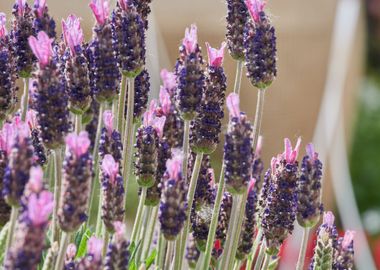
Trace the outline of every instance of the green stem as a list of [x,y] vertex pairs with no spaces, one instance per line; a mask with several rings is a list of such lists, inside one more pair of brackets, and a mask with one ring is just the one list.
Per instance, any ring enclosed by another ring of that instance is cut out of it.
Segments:
[[158,249],[157,256],[155,262],[156,267],[157,265],[157,269],[163,269],[164,262],[166,250],[167,242],[165,238],[161,232],[159,236]]
[[202,265],[204,258],[204,252],[201,252],[197,262],[196,264],[196,268],[194,269],[198,270],[201,270]]
[[137,252],[136,257],[138,262],[143,262],[143,260],[141,256],[143,251],[145,242],[146,241],[148,222],[149,224],[149,218],[151,214],[151,207],[144,205],[143,208],[143,212],[142,217],[143,215],[141,226],[139,226],[137,234],[138,236],[137,240],[138,239],[140,240],[140,244],[138,249]]
[[190,121],[186,120],[184,122],[184,126],[183,145],[183,162],[182,167],[183,177],[186,182],[188,178],[187,175],[188,163],[189,145],[189,139],[190,125]]
[[103,258],[105,258],[108,246],[108,244],[110,239],[110,235],[107,229],[106,228],[104,235],[104,239],[102,253]]
[[186,211],[186,219],[184,227],[182,232],[180,241],[181,245],[181,247],[179,257],[179,262],[175,260],[175,269],[182,269],[182,260],[185,250],[188,233],[189,229],[190,219],[190,214],[192,207],[196,188],[200,170],[202,162],[203,157],[203,153],[199,153],[196,155],[196,159],[195,161],[191,178],[188,192],[187,197],[187,201],[188,203]]
[[310,228],[306,227],[307,228],[303,228],[303,234],[300,251],[296,268],[296,270],[303,270],[304,266],[305,257],[307,249],[308,241],[310,232]]
[[[147,257],[149,252],[153,237],[154,233],[154,231],[158,214],[158,206],[156,206],[152,209],[153,215],[150,219],[149,226],[146,232],[145,232],[147,236],[147,240],[144,244],[144,247],[142,255],[142,260],[146,260]],[[150,218],[150,215],[149,216]]]
[[143,186],[142,191],[140,197],[139,203],[136,216],[135,221],[132,232],[131,239],[131,243],[135,243],[136,244],[137,237],[138,235],[138,231],[141,226],[142,216],[144,205],[145,200],[147,191],[147,188]]
[[[234,264],[234,268],[232,269],[236,270],[239,270],[240,269],[241,261],[237,259],[236,259]],[[247,269],[249,269],[248,267]]]
[[266,247],[265,241],[264,240],[261,244],[259,252],[254,268],[254,270],[260,270],[261,268],[262,263],[264,259]]
[[[97,210],[97,215],[95,231],[95,235],[98,237],[100,237],[102,230],[103,223],[102,220],[102,212],[103,194],[102,190],[100,190],[99,195],[99,200]],[[98,177],[96,177],[96,181],[98,181]],[[99,173],[96,175],[99,176]],[[100,183],[99,184],[100,186]]]
[[10,248],[13,241],[13,237],[16,225],[16,223],[18,215],[18,209],[16,206],[12,206],[11,209],[11,213],[10,218],[8,231],[6,243],[5,254],[7,254]]
[[265,89],[259,89],[258,92],[258,96],[257,101],[255,118],[253,128],[254,126],[253,135],[253,142],[252,149],[255,150],[257,145],[258,138],[260,134],[262,119],[264,107],[265,95]]
[[267,270],[270,260],[270,256],[271,257],[269,254],[265,253],[265,259],[262,267],[261,270]]
[[99,149],[99,143],[102,129],[103,125],[103,114],[106,106],[105,102],[101,102],[100,105],[98,118],[98,122],[95,140],[93,152],[94,166],[94,181],[92,181],[89,207],[90,211],[89,210],[90,215],[86,223],[86,228],[93,219],[92,214],[93,212],[98,213],[97,208],[98,210],[98,205],[100,205],[100,200],[96,201],[95,198],[95,194],[99,193],[100,184],[98,180],[99,176],[99,157],[98,153]]
[[[127,195],[128,182],[130,178],[131,172],[131,166],[133,154],[133,148],[134,128],[133,121],[134,115],[133,117],[134,109],[134,98],[135,94],[134,87],[134,78],[127,78],[128,89],[132,91],[128,91],[127,110],[127,116],[124,133],[123,148],[124,146],[123,157],[124,163],[123,172],[124,184],[125,194],[124,199],[125,209],[127,209],[126,201],[125,199]],[[127,217],[125,212],[124,219]]]
[[237,61],[236,71],[234,87],[234,93],[238,94],[239,96],[240,92],[241,85],[242,73],[244,64],[243,61]]
[[54,155],[55,154],[51,153],[48,158],[48,164],[47,168],[46,179],[49,179],[49,190],[53,192],[54,192],[54,181],[55,183],[54,174],[55,170],[54,165],[55,167],[54,160]]
[[170,269],[172,260],[173,251],[175,243],[175,241],[168,241],[167,246],[166,256],[165,260],[164,267],[163,269],[168,270]]
[[224,178],[225,169],[224,162],[222,164],[222,168],[220,173],[220,177],[218,185],[217,195],[216,195],[212,218],[211,221],[207,240],[204,261],[203,259],[203,264],[201,269],[208,269],[210,263],[215,237],[215,235],[217,227],[219,214],[223,196],[225,183]]
[[263,229],[259,228],[256,238],[255,238],[252,250],[248,257],[246,267],[246,269],[252,269],[253,260],[254,260],[257,250],[258,247],[260,243],[262,235],[262,230]]
[[64,266],[64,262],[66,254],[67,247],[69,243],[70,235],[70,233],[64,232],[62,232],[62,237],[59,251],[57,260],[56,261],[55,268],[53,269],[58,270],[62,270]]
[[181,256],[182,243],[182,239],[181,235],[178,235],[176,240],[175,243],[174,257],[173,266],[174,268],[172,269],[182,269],[179,265],[181,264],[182,254]]
[[125,116],[125,103],[127,92],[127,88],[126,90],[127,84],[126,85],[127,77],[124,75],[122,75],[122,77],[120,89],[119,101],[118,105],[117,124],[117,129],[120,133],[122,136],[122,141],[123,139],[123,128],[125,119],[124,114]]
[[75,114],[75,133],[79,134],[81,130],[81,126],[82,116],[83,115]]
[[55,171],[54,176],[55,174],[54,195],[54,202],[52,226],[52,242],[59,242],[59,237],[58,216],[58,211],[60,198],[61,190],[62,165],[62,163],[61,148],[58,148],[54,150],[54,165]]
[[29,93],[29,78],[24,78],[24,90],[22,98],[21,116],[21,120],[24,121],[25,121],[27,112],[28,111]]

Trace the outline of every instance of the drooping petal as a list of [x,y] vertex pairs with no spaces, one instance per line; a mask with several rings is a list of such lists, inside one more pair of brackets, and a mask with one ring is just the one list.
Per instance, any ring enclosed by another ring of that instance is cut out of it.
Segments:
[[144,113],[143,120],[143,124],[145,127],[152,126],[153,121],[156,115],[157,106],[157,102],[156,100],[152,100],[149,106],[149,109]]
[[183,157],[183,153],[182,151],[178,149],[174,149],[172,154],[172,158],[168,160],[166,164],[167,168],[167,171],[169,175],[170,179],[179,180],[179,176],[181,172],[182,168]]
[[152,125],[153,127],[156,131],[159,137],[162,138],[163,134],[164,124],[165,126],[166,117],[164,116],[160,117],[155,117],[152,122]]
[[347,230],[345,233],[344,238],[343,236],[342,247],[343,249],[347,249],[350,246],[354,239],[356,233],[355,231]]
[[87,253],[92,255],[93,257],[94,255],[95,260],[99,261],[101,259],[103,243],[103,240],[99,238],[92,236],[88,241],[87,249]]

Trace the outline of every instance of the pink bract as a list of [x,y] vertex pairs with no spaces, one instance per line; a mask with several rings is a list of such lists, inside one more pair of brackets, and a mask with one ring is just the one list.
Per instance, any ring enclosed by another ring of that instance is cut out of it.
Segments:
[[163,82],[163,86],[167,89],[166,90],[170,92],[174,90],[174,89],[177,85],[176,78],[176,74],[175,76],[174,72],[170,72],[166,69],[162,69],[160,73],[161,78]]
[[67,135],[65,141],[68,148],[76,157],[79,157],[87,152],[91,143],[89,137],[88,139],[88,134],[86,131],[82,131],[79,135],[75,133],[71,133]]
[[234,93],[230,93],[226,100],[226,104],[227,106],[231,117],[235,117],[240,118],[239,98],[239,97],[240,96]]
[[265,1],[261,0],[245,0],[245,3],[250,14],[252,18],[255,22],[258,22],[260,19],[260,14],[264,9],[266,5]]
[[285,138],[284,141],[285,149],[283,154],[283,158],[285,158],[286,162],[290,164],[293,164],[296,160],[298,156],[300,146],[301,142],[301,138],[298,138],[297,141],[295,148],[293,150],[290,140],[287,138]]
[[34,193],[30,195],[27,208],[28,208],[28,216],[29,218],[35,226],[38,226],[43,224],[47,222],[50,215],[53,209],[53,195],[51,192],[47,191],[42,191],[38,196]]
[[89,5],[92,10],[96,20],[99,25],[104,25],[108,18],[109,14],[109,1],[107,0],[92,0],[90,4]]
[[116,178],[119,171],[119,165],[114,159],[112,155],[108,154],[106,155],[105,155],[102,161],[101,167],[103,172],[109,176],[110,177],[110,181],[113,185],[115,182]]
[[224,51],[226,46],[226,42],[222,42],[220,49],[212,48],[208,42],[206,42],[207,53],[208,53],[209,66],[215,67],[219,67],[222,66],[224,57]]
[[52,47],[52,45],[53,39],[50,39],[47,34],[43,31],[42,31],[38,33],[37,38],[31,35],[28,39],[29,44],[34,54],[37,58],[39,62],[40,66],[42,68],[49,64],[53,54]]
[[70,49],[72,55],[75,55],[75,47],[76,47],[82,44],[84,38],[80,23],[80,18],[79,18],[74,15],[69,15],[67,19],[66,20],[62,20],[62,28],[64,40],[66,44]]
[[186,28],[185,32],[185,36],[183,40],[183,45],[185,48],[187,54],[191,54],[191,53],[195,52],[195,51],[197,47],[197,28],[195,24],[193,24],[189,27],[191,28]]
[[46,0],[35,0],[34,5],[35,10],[37,11],[37,15],[38,17],[42,17],[46,6]]

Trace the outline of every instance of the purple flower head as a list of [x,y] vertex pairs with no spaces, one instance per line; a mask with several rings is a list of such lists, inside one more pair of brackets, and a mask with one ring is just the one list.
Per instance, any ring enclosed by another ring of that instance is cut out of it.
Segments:
[[104,25],[106,22],[108,18],[109,12],[109,1],[107,0],[92,0],[92,1],[89,5],[89,6],[92,10],[98,24],[100,25]]
[[301,138],[298,138],[297,141],[296,145],[294,149],[292,148],[291,141],[287,138],[285,138],[284,141],[285,149],[283,155],[282,153],[282,157],[286,160],[286,162],[290,164],[294,164],[298,156],[299,151],[301,143]]
[[111,110],[107,110],[103,113],[103,117],[104,125],[107,131],[109,136],[111,136],[114,129],[113,120],[114,122],[114,117]]
[[32,167],[30,170],[30,177],[28,182],[27,187],[31,192],[35,193],[39,193],[42,191],[43,187],[43,171],[41,167],[39,166],[35,167]]
[[46,0],[35,0],[34,4],[34,8],[36,11],[37,16],[40,18],[43,16],[45,10],[46,4]]
[[53,209],[53,196],[51,192],[47,191],[43,191],[37,196],[36,194],[32,194],[29,198],[28,203],[28,216],[29,218],[35,226],[39,226],[46,223]]
[[88,139],[88,134],[86,131],[82,131],[79,135],[75,133],[68,134],[65,140],[67,146],[70,151],[79,158],[79,157],[87,152],[91,143],[89,137]]
[[171,112],[171,108],[172,104],[171,102],[170,95],[166,89],[166,87],[165,86],[161,86],[160,89],[159,97],[160,105],[162,111],[165,116],[166,116]]
[[66,252],[66,257],[71,258],[69,259],[74,259],[76,255],[77,251],[76,245],[72,243],[68,245]]
[[0,39],[1,39],[5,38],[7,34],[6,23],[6,17],[5,13],[0,12]]
[[103,240],[99,238],[93,236],[88,240],[87,249],[87,254],[89,254],[93,256],[96,261],[100,261],[101,259],[102,254]]
[[181,179],[182,166],[183,158],[183,152],[177,149],[173,151],[173,155],[171,160],[170,158],[167,162],[167,170],[170,179],[179,180]]
[[177,79],[175,74],[174,72],[170,72],[166,69],[162,69],[160,73],[161,78],[163,82],[163,85],[169,93],[173,92],[177,85],[176,79]]
[[252,18],[255,22],[259,22],[260,20],[260,13],[263,12],[266,5],[266,2],[263,0],[245,0],[245,3]]
[[222,66],[224,57],[224,51],[226,46],[226,42],[222,42],[220,49],[212,48],[208,42],[206,42],[206,46],[208,55],[209,62],[209,66],[218,67]]
[[186,52],[188,55],[195,52],[196,50],[198,41],[197,40],[197,28],[195,24],[193,24],[189,27],[191,28],[186,28],[185,32],[185,36],[182,43],[185,48]]
[[49,64],[51,60],[53,53],[52,47],[52,43],[54,39],[49,38],[49,36],[43,31],[42,31],[38,33],[37,38],[31,35],[28,39],[29,44],[34,54],[37,58],[39,62],[41,68],[42,68]]
[[110,154],[108,154],[104,156],[101,166],[103,173],[107,174],[110,178],[111,183],[114,184],[116,180],[116,178],[119,172],[119,165]]
[[19,17],[24,16],[25,8],[26,0],[16,0],[17,9],[18,15],[21,16]]
[[240,116],[239,99],[239,95],[235,94],[236,93],[232,93],[227,97],[226,104],[229,111],[231,119],[232,118],[238,118],[239,120]]
[[344,235],[343,239],[342,244],[341,243],[343,249],[348,249],[352,244],[353,243],[356,232],[355,231],[347,230]]
[[62,20],[62,26],[63,36],[65,43],[70,49],[72,55],[76,55],[76,47],[81,45],[83,42],[84,37],[82,28],[81,27],[80,22],[80,18],[79,18],[74,15],[69,15],[67,19],[66,20]]

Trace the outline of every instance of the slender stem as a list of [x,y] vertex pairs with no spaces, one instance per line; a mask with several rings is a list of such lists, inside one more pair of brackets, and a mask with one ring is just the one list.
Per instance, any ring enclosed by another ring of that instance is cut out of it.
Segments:
[[75,114],[75,133],[79,134],[81,130],[81,126],[82,116],[83,115]]
[[144,204],[146,196],[147,190],[147,188],[143,186],[138,207],[134,225],[133,228],[131,238],[131,243],[135,243],[136,245],[136,242],[138,234],[138,230],[141,225],[143,209]]
[[296,270],[303,270],[304,267],[305,257],[307,249],[308,241],[310,232],[310,228],[306,227],[303,231],[303,235],[300,252],[299,254]]
[[232,269],[236,270],[239,270],[240,269],[241,261],[237,259],[236,259],[234,264],[234,268]]
[[180,241],[181,245],[181,247],[179,257],[179,262],[175,261],[175,269],[182,269],[182,260],[185,250],[188,233],[189,229],[190,219],[190,214],[192,207],[196,188],[200,170],[202,162],[203,157],[203,153],[197,153],[196,157],[190,182],[189,189],[187,196],[187,201],[188,203],[186,211],[186,219],[184,227],[182,232]]
[[174,268],[172,269],[183,269],[180,267],[182,256],[181,252],[182,246],[182,238],[179,234],[175,242],[174,258],[173,265]]
[[[127,77],[124,75],[122,75],[119,98],[118,108],[117,123],[117,129],[120,133],[122,136],[124,123],[125,107],[125,103],[127,92],[127,88],[126,90],[127,84],[126,85]],[[129,103],[129,98],[128,101]],[[123,135],[122,138],[123,140]]]
[[54,155],[52,154],[51,153],[48,157],[48,163],[46,167],[45,175],[45,179],[48,179],[49,189],[51,191],[53,191],[54,187],[54,179],[53,175],[55,170],[54,167]]
[[260,134],[262,119],[264,107],[265,89],[259,89],[258,92],[258,96],[257,101],[255,118],[254,123],[253,138],[253,142],[252,149],[255,150],[257,144],[258,138]]
[[143,262],[143,260],[141,256],[144,248],[144,245],[146,240],[147,226],[148,228],[149,218],[147,217],[150,217],[152,207],[151,207],[144,205],[143,208],[143,216],[141,224],[141,226],[139,226],[137,234],[138,236],[137,240],[138,239],[140,240],[140,244],[138,249],[137,252],[136,257],[138,262]]
[[[97,215],[95,231],[95,235],[98,237],[100,237],[102,230],[103,223],[102,220],[102,209],[103,197],[103,193],[100,186],[99,198],[99,200],[97,210]],[[96,181],[98,181],[98,177],[96,177]],[[99,176],[99,173],[96,175]],[[98,184],[100,185],[100,183]]]
[[61,191],[62,162],[61,158],[61,148],[58,148],[54,150],[54,162],[55,174],[54,195],[54,204],[52,226],[52,242],[59,241],[59,236],[58,219],[57,212],[58,214],[59,203]]
[[188,162],[189,144],[189,139],[190,125],[190,121],[186,120],[184,122],[184,126],[183,145],[183,156],[184,154],[182,169],[183,174],[183,178],[184,178],[186,182],[188,178],[187,176]]
[[261,241],[262,234],[262,230],[263,229],[259,228],[256,238],[255,238],[253,247],[251,252],[248,257],[246,267],[246,269],[252,269],[253,260],[254,260],[258,247]]
[[108,246],[108,244],[110,239],[110,235],[107,229],[106,228],[104,235],[104,239],[102,253],[103,258],[105,258]]
[[223,196],[225,183],[224,178],[225,169],[224,162],[222,163],[222,168],[220,173],[220,177],[218,185],[217,195],[216,195],[214,207],[208,235],[206,247],[204,261],[203,259],[203,264],[201,269],[208,269],[210,263],[212,250],[213,248],[218,221],[219,214]]
[[16,223],[18,215],[18,209],[16,206],[12,206],[11,208],[11,212],[8,231],[6,242],[5,254],[7,254],[11,246],[12,242]]
[[62,236],[59,253],[58,252],[58,257],[56,261],[55,268],[53,269],[58,270],[59,270],[63,269],[66,252],[70,237],[70,233],[64,232],[62,232]]
[[162,233],[160,233],[158,245],[158,251],[155,264],[156,264],[158,270],[159,269],[163,269],[165,256],[166,250],[167,242],[165,238]]
[[103,113],[106,105],[103,101],[100,105],[98,118],[98,122],[95,140],[93,152],[94,164],[94,175],[95,173],[94,181],[92,181],[90,199],[89,211],[90,215],[86,223],[87,227],[92,219],[91,213],[95,212],[95,210],[97,214],[97,206],[100,205],[100,200],[96,201],[94,196],[99,193],[98,192],[100,185],[98,180],[99,174],[99,157],[98,153],[99,149],[99,143],[102,129],[103,125]]
[[194,269],[198,270],[201,270],[202,265],[204,258],[204,252],[201,252],[197,262],[196,264],[196,268]]
[[[134,88],[134,78],[127,78],[128,85],[128,89],[131,91],[128,91],[127,112],[127,116],[125,128],[124,133],[124,138],[123,145],[124,149],[123,154],[124,165],[123,172],[124,183],[125,195],[127,195],[128,182],[130,177],[131,167],[133,152],[133,146],[134,130],[135,126],[133,124],[134,100],[135,93]],[[126,199],[125,201],[126,196],[123,197],[126,205]],[[125,204],[125,210],[127,207]],[[126,218],[126,215],[123,217]]]
[[149,252],[153,237],[154,233],[154,231],[158,214],[158,206],[155,206],[152,210],[153,214],[152,218],[150,218],[149,226],[146,232],[147,236],[146,240],[147,239],[146,243],[144,243],[144,249],[142,255],[142,260],[145,260],[147,257]]
[[266,246],[265,242],[263,241],[260,248],[259,252],[254,268],[254,270],[260,270],[261,268],[262,263],[264,259],[265,254]]
[[165,270],[169,270],[171,266],[172,257],[173,253],[174,245],[175,245],[175,241],[168,241],[167,246],[166,256],[165,260],[164,267]]
[[24,121],[25,121],[27,112],[28,111],[29,93],[29,78],[24,78],[24,90],[22,98],[21,116],[21,120]]
[[243,67],[243,61],[237,61],[236,71],[234,87],[234,93],[235,93],[239,95],[240,93],[241,83]]
[[270,256],[271,257],[269,254],[265,253],[265,259],[262,267],[261,270],[267,270],[270,260]]

